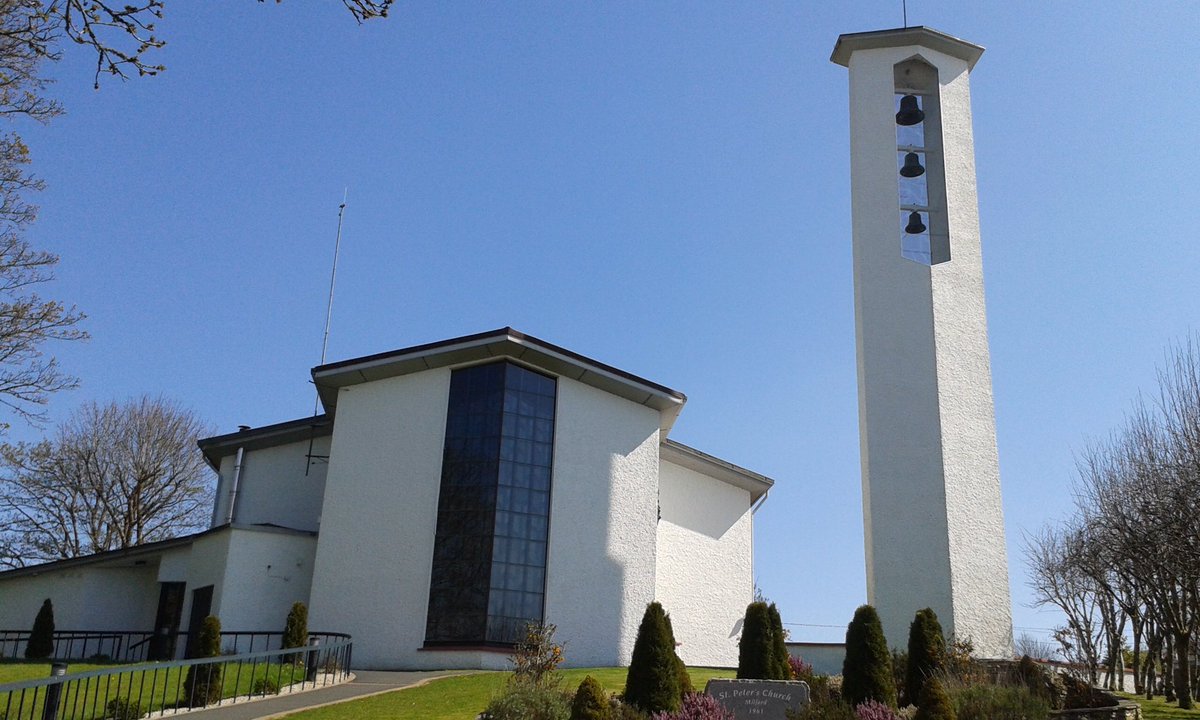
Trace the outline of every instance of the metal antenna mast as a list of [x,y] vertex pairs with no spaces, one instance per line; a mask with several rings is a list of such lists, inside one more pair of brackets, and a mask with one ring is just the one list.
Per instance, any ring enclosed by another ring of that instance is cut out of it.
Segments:
[[[330,330],[336,280],[337,264],[340,251],[340,245],[344,215],[348,197],[348,187],[344,191],[343,202],[339,205],[337,227],[329,290],[320,361],[320,365],[325,365]],[[328,455],[313,455],[313,444],[315,437],[316,424],[314,424],[310,436],[306,467],[306,473],[314,460],[328,460]],[[320,403],[319,391],[315,391],[313,415],[314,419],[319,413]]]
[[[320,361],[320,365],[325,365],[330,330],[336,279],[337,265],[340,249],[340,244],[344,214],[348,196],[348,187],[344,191],[343,201],[339,206],[335,244],[327,305],[327,312],[325,321]],[[319,394],[314,403],[314,417],[319,409]]]

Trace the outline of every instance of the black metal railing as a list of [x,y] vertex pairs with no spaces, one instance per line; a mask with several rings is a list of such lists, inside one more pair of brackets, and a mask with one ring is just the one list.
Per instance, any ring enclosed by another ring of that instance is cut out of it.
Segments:
[[[182,631],[172,634],[164,634],[147,631],[108,630],[102,631],[62,630],[53,634],[54,649],[50,657],[57,659],[128,663],[183,659],[189,633]],[[278,649],[282,647],[283,633],[259,631],[223,631],[221,635],[222,653],[237,654]],[[0,659],[22,659],[31,633],[27,630],[0,630]],[[330,639],[340,635],[335,633],[310,633],[310,637]]]
[[134,720],[148,715],[155,717],[286,693],[318,688],[346,681],[350,672],[352,641],[349,635],[334,633],[312,633],[309,646],[289,649],[275,648],[210,658],[128,665],[67,675],[67,663],[54,662],[51,677],[0,685],[0,718],[7,720]]

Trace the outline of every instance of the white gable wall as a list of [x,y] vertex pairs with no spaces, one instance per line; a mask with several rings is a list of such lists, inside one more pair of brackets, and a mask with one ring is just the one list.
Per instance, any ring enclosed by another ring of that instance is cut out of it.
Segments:
[[[307,531],[318,530],[328,464],[323,459],[308,466],[309,442],[305,440],[287,444],[245,452],[238,485],[235,522],[242,525],[267,524]],[[232,479],[235,473],[236,453],[223,457],[221,461],[213,525],[225,524],[228,517]],[[330,436],[313,438],[311,454],[329,456]]]
[[[507,667],[506,652],[423,650],[450,377],[449,369],[437,369],[344,388],[339,398],[311,596],[310,625],[349,633],[355,637],[355,661],[360,667],[385,668]],[[559,378],[556,418],[545,619],[558,625],[558,639],[566,643],[569,665],[611,665],[627,663],[645,605],[653,600],[659,412],[566,378]]]
[[425,668],[450,667],[447,653],[418,652],[424,639],[450,376],[448,369],[437,369],[349,387],[340,391],[311,593],[310,626],[353,635],[356,666],[370,668]]
[[680,657],[689,665],[712,666],[733,666],[737,665],[738,643],[744,611],[753,598],[751,497],[749,491],[664,460],[659,465],[659,499],[662,516],[658,529],[656,598],[670,615]]
[[556,640],[565,643],[566,664],[574,666],[607,666],[628,664],[639,625],[647,604],[654,600],[658,478],[659,412],[572,380],[559,377],[556,419],[545,620],[558,626]]

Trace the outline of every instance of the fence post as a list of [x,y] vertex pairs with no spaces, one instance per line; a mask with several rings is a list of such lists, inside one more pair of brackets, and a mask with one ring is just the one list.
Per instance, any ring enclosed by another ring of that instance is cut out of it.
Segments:
[[318,660],[320,639],[315,637],[310,639],[310,647],[314,648],[307,653],[306,662],[306,673],[305,680],[311,683],[315,681],[318,668]]
[[[62,683],[55,683],[46,687],[46,697],[42,716],[42,720],[57,720],[59,703],[62,691]],[[51,677],[61,677],[66,674],[67,664],[63,662],[56,662],[51,664]]]

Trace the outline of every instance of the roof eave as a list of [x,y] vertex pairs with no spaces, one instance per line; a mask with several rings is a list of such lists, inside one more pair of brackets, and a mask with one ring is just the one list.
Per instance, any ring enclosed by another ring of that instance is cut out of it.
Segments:
[[313,368],[312,377],[327,412],[334,413],[339,388],[444,367],[459,367],[506,358],[601,389],[660,412],[660,429],[665,433],[669,431],[686,400],[685,394],[507,327],[498,330],[330,364]]
[[660,452],[663,459],[707,476],[712,477],[749,492],[751,497],[751,504],[755,503],[770,491],[775,481],[770,478],[673,440],[665,439],[660,443]]
[[921,26],[889,29],[840,35],[830,58],[832,62],[849,68],[850,56],[857,51],[892,47],[913,46],[925,47],[962,60],[968,64],[968,70],[972,70],[984,51],[983,47],[929,27]]

